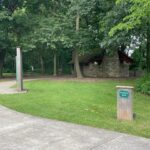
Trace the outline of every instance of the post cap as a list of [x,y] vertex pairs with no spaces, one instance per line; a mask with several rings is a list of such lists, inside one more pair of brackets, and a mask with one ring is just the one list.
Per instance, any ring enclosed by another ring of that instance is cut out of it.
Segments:
[[116,86],[116,88],[121,89],[134,89],[134,87],[132,86]]

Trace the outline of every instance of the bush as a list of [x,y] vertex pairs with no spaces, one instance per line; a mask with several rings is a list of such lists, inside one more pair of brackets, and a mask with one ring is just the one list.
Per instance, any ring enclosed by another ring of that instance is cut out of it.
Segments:
[[147,75],[137,80],[136,87],[136,91],[140,92],[144,94],[150,95],[150,74],[148,75]]

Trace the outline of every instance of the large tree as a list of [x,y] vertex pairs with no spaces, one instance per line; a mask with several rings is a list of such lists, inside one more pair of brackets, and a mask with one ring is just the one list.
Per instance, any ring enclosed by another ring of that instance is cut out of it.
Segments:
[[[15,48],[16,46],[20,46],[21,40],[22,37],[28,32],[30,28],[30,23],[29,25],[30,20],[26,13],[25,6],[25,1],[23,0],[17,1],[19,0],[2,0],[0,4],[0,77],[2,77],[2,73],[4,61],[5,57],[8,52],[8,50],[14,50]],[[12,47],[12,45],[15,46],[15,47]]]
[[[34,27],[32,31],[27,37],[24,38],[28,39],[32,39],[29,41],[32,50],[32,47],[36,47],[33,49],[35,50],[39,53],[40,57],[41,67],[42,72],[43,72],[44,64],[44,56],[49,54],[54,57],[53,58],[53,73],[55,77],[57,74],[57,56],[60,50],[61,51],[64,47],[68,47],[69,42],[69,38],[67,35],[67,30],[69,25],[70,25],[64,13],[65,13],[66,6],[65,0],[64,2],[58,1],[31,1],[27,5],[27,10],[31,13],[33,17]],[[35,12],[35,7],[37,11],[39,12]]]
[[[126,8],[127,8],[127,14],[110,30],[109,34],[110,36],[114,36],[114,35],[124,31],[127,32],[131,31],[131,30],[139,34],[137,35],[138,37],[142,36],[144,40],[145,38],[147,42],[147,49],[146,53],[147,63],[147,71],[149,74],[150,70],[150,8],[150,1],[148,0],[117,0],[116,5],[123,6]],[[143,44],[142,41],[141,44]]]
[[72,35],[71,35],[73,47],[72,46],[73,52],[73,58],[75,71],[78,78],[82,78],[82,73],[80,67],[79,60],[79,56],[84,50],[84,52],[88,50],[92,44],[95,44],[95,47],[98,45],[98,41],[96,46],[96,38],[97,32],[95,32],[99,30],[94,30],[95,25],[97,25],[97,21],[95,24],[95,20],[97,20],[96,16],[97,17],[95,9],[97,8],[98,1],[96,0],[90,0],[92,1],[84,0],[68,0],[69,4],[68,9],[68,14],[67,12],[68,17],[72,23],[72,26],[74,30],[74,33],[72,30]]

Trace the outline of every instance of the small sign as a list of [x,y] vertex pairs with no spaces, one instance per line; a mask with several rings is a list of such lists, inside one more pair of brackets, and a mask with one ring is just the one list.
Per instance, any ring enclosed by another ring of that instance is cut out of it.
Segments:
[[124,90],[120,90],[122,91],[119,91],[119,96],[122,98],[126,98],[127,100],[129,96],[129,92]]
[[117,88],[117,119],[120,120],[131,120],[129,121],[133,120],[133,110],[132,106],[133,92],[134,87],[130,86],[119,86],[115,87]]

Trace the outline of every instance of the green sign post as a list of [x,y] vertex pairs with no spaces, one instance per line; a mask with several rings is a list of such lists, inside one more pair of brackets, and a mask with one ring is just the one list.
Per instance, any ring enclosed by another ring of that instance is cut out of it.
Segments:
[[133,92],[133,87],[129,86],[118,86],[116,87],[117,89],[117,119],[122,120],[133,120],[132,102]]

